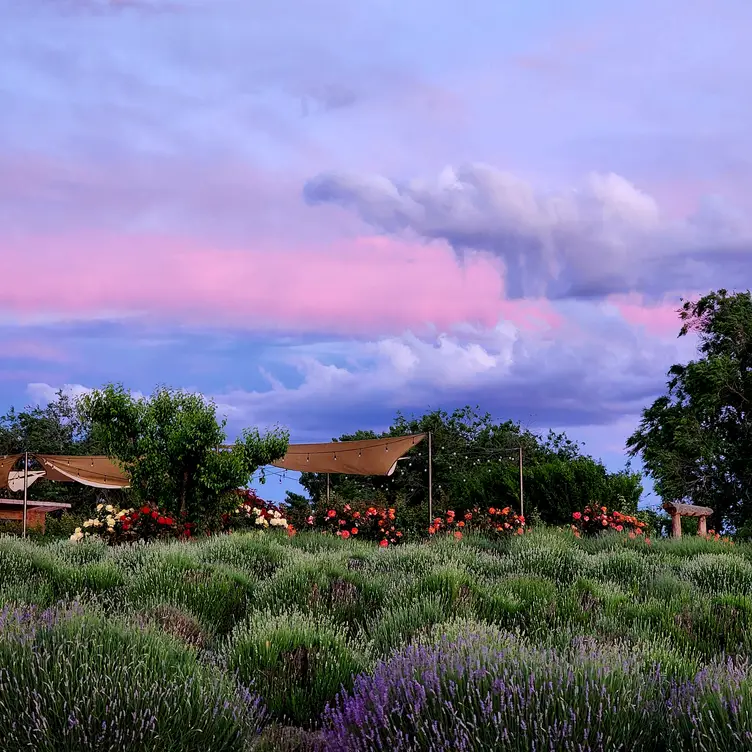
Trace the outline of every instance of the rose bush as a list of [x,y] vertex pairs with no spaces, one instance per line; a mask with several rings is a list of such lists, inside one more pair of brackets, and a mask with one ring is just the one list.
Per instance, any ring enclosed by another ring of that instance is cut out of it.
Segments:
[[306,522],[309,529],[330,533],[345,539],[352,537],[378,542],[381,547],[398,544],[404,540],[404,532],[400,530],[396,521],[396,512],[394,508],[370,506],[357,508],[348,503],[335,503],[328,507],[324,507],[308,517]]
[[463,533],[468,531],[479,532],[491,537],[515,535],[523,535],[526,529],[525,517],[518,515],[509,507],[500,508],[490,507],[486,509],[475,508],[458,518],[454,511],[448,510],[443,517],[436,517],[428,529],[429,536],[433,536],[442,532],[451,534],[456,538],[462,538]]
[[289,523],[284,513],[276,506],[260,498],[253,489],[237,489],[238,505],[234,511],[222,515],[222,529],[226,532],[243,529],[266,529],[271,528],[286,530],[290,534],[294,534],[294,528]]
[[606,530],[614,530],[618,532],[627,532],[633,538],[639,535],[644,535],[648,524],[632,516],[616,511],[609,512],[608,507],[589,504],[584,510],[573,513],[573,523],[570,527],[577,537],[582,535],[589,536],[595,535]]
[[96,508],[97,516],[86,520],[81,527],[77,527],[70,537],[71,541],[76,542],[92,536],[103,538],[106,542],[113,544],[143,540],[152,540],[170,538],[190,538],[193,527],[191,522],[180,522],[159,510],[155,505],[143,504],[140,508],[120,509],[115,505],[99,503]]

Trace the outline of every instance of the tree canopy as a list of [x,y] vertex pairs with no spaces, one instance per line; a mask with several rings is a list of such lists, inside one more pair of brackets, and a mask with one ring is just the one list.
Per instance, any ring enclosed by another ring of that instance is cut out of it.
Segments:
[[736,528],[752,525],[752,414],[750,407],[752,396],[752,297],[749,291],[732,294],[722,288],[695,301],[685,301],[678,311],[682,324],[679,337],[694,333],[698,336],[698,358],[685,365],[673,365],[668,372],[667,393],[657,399],[644,411],[639,428],[628,440],[627,446],[631,456],[640,455],[646,469],[654,480],[657,493],[666,501],[683,501],[712,507],[723,524]]
[[130,475],[132,490],[139,499],[155,502],[161,509],[193,518],[206,518],[229,509],[234,502],[229,492],[246,485],[257,468],[284,456],[288,443],[288,435],[279,429],[262,436],[257,430],[246,430],[231,447],[219,450],[226,440],[225,420],[218,421],[215,404],[198,394],[160,387],[148,398],[136,398],[120,385],[109,385],[84,396],[79,403],[79,413],[91,436],[110,456],[119,460]]
[[[523,453],[523,491],[526,516],[535,515],[547,523],[560,524],[570,521],[572,512],[594,500],[628,511],[635,511],[642,491],[639,475],[628,470],[612,474],[598,461],[581,453],[581,447],[563,434],[550,433],[545,437],[540,437],[510,421],[494,421],[492,417],[468,406],[450,413],[438,409],[413,418],[398,413],[391,427],[380,435],[367,430],[340,436],[341,441],[432,432],[434,509],[450,508],[460,513],[475,506],[510,506],[519,511],[519,447]],[[393,477],[330,475],[330,493],[347,500],[380,498],[403,506],[402,518],[413,516],[417,524],[424,525],[428,492],[428,443],[424,441],[414,447],[398,465]],[[322,498],[326,491],[326,476],[314,473],[303,473],[300,482],[314,501]]]

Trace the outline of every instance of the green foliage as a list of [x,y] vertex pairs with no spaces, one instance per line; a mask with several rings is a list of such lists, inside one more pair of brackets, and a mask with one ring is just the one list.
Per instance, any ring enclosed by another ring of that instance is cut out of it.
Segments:
[[305,725],[318,716],[342,687],[349,688],[352,684],[353,676],[365,667],[364,658],[353,649],[342,630],[327,622],[325,618],[313,619],[296,611],[280,613],[259,612],[246,623],[237,628],[227,651],[228,666],[246,683],[252,683],[264,698],[269,712],[278,720]]
[[260,708],[239,691],[234,682],[213,668],[199,662],[194,652],[187,650],[165,635],[89,614],[62,618],[53,612],[40,617],[38,626],[33,624],[33,611],[5,614],[5,628],[0,632],[0,724],[4,751],[13,752],[31,748],[40,752],[59,752],[63,750],[102,749],[136,752],[170,752],[193,749],[242,752],[258,730],[263,717]]
[[[35,707],[28,699],[38,690],[49,726],[68,746],[55,747],[43,736],[21,739],[28,747],[49,750],[86,748],[71,731],[60,731],[66,699],[118,729],[122,715],[154,710],[166,739],[135,741],[124,730],[121,738],[135,749],[251,749],[256,737],[257,709],[246,717],[237,708],[238,680],[260,696],[276,723],[305,726],[310,734],[274,726],[265,735],[266,748],[293,749],[313,743],[320,712],[357,673],[374,671],[376,664],[411,643],[428,644],[446,636],[485,635],[494,649],[509,651],[510,671],[516,664],[520,639],[545,652],[542,678],[554,663],[568,670],[572,647],[618,670],[627,656],[640,692],[650,683],[657,662],[666,680],[690,680],[717,661],[747,657],[752,651],[752,545],[691,538],[645,542],[614,533],[590,539],[576,539],[571,533],[542,526],[499,547],[476,535],[382,549],[373,544],[308,533],[290,538],[259,533],[213,536],[188,543],[169,541],[113,547],[97,541],[40,543],[0,536],[0,683],[0,736],[6,713],[28,720]],[[215,705],[226,700],[238,715],[212,716]],[[19,608],[28,616],[22,626],[12,626],[8,614]],[[582,699],[583,687],[576,678],[568,691]],[[106,749],[129,749],[107,736]],[[15,677],[11,695],[3,668]],[[49,607],[61,617],[40,616]],[[22,750],[18,735],[9,750]],[[629,686],[617,697],[631,697]],[[79,604],[59,608],[58,601]]]
[[730,294],[722,289],[694,301],[685,301],[679,311],[682,326],[680,336],[695,332],[699,338],[699,358],[684,365],[673,365],[668,373],[667,392],[644,411],[640,426],[627,442],[630,453],[641,456],[646,469],[655,480],[656,490],[665,501],[682,500],[714,508],[717,520],[713,526],[741,527],[752,520],[752,415],[749,408],[752,397],[752,296],[749,292]]
[[119,460],[130,475],[132,488],[138,500],[155,503],[161,510],[193,519],[211,519],[234,507],[238,501],[230,495],[234,489],[245,486],[256,469],[284,455],[287,447],[287,434],[277,430],[263,436],[256,430],[248,431],[230,447],[220,450],[226,440],[225,421],[218,422],[215,404],[200,395],[159,387],[150,398],[135,398],[120,385],[109,385],[86,395],[80,400],[80,411],[83,421],[107,454]]

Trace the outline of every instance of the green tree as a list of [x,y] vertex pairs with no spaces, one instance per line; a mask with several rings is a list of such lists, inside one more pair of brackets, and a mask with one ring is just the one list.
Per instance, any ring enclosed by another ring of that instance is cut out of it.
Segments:
[[715,510],[715,526],[739,527],[752,522],[752,363],[752,297],[749,292],[731,294],[722,289],[694,301],[685,301],[678,311],[682,324],[679,337],[695,332],[699,338],[698,358],[685,365],[673,365],[668,372],[667,392],[644,410],[640,426],[626,443],[631,456],[640,455],[646,470],[654,480],[656,490],[663,500],[683,501],[711,507]]
[[81,419],[108,455],[119,460],[130,476],[132,489],[139,500],[156,502],[161,509],[193,519],[210,519],[229,509],[233,503],[231,491],[247,484],[256,469],[282,457],[287,449],[288,435],[277,429],[263,436],[256,430],[246,430],[232,446],[220,449],[226,440],[225,421],[218,421],[215,404],[200,395],[159,386],[149,398],[135,398],[120,385],[109,385],[82,397],[79,404]]

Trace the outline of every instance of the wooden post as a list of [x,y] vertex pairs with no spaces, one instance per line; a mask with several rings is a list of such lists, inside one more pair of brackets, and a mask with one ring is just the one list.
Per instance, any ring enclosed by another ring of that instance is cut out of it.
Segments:
[[698,531],[698,535],[703,537],[707,537],[707,518],[708,517],[704,516],[699,517]]
[[23,510],[23,538],[26,538],[27,534],[27,509],[28,475],[28,452],[25,452],[24,461],[24,487]]
[[681,538],[682,534],[681,525],[681,515],[677,512],[673,512],[671,516],[672,516],[672,537]]
[[523,479],[523,449],[521,444],[519,450],[519,479],[520,501],[520,516],[524,517],[524,502]]
[[428,497],[429,519],[429,526],[433,523],[432,505],[432,436],[431,432],[428,432]]

